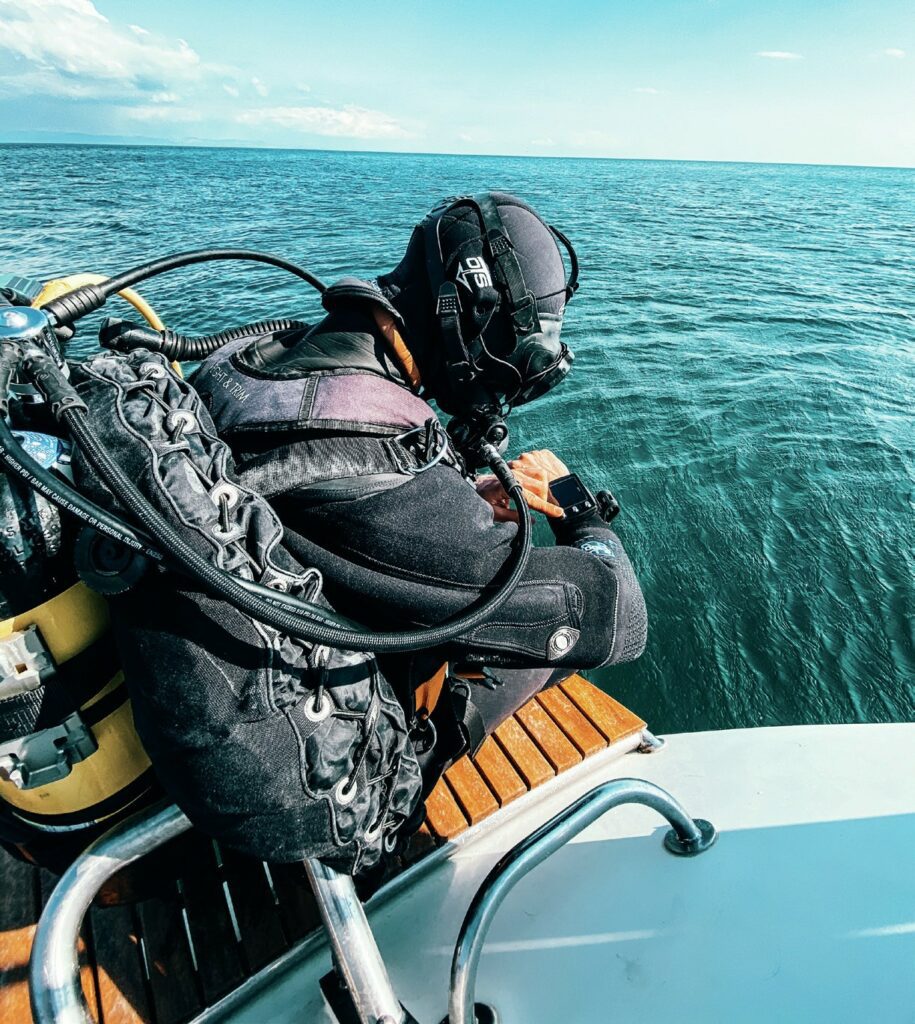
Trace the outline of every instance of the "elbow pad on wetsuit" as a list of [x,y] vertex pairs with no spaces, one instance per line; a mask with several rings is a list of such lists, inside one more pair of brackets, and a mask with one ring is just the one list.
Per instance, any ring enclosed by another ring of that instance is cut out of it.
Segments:
[[643,595],[629,559],[619,538],[595,510],[590,515],[571,521],[564,519],[550,519],[549,523],[559,545],[577,548],[598,559],[613,572],[617,588],[617,599],[615,605],[615,640],[612,653],[604,664],[611,665],[635,660],[643,653],[647,638],[647,611]]

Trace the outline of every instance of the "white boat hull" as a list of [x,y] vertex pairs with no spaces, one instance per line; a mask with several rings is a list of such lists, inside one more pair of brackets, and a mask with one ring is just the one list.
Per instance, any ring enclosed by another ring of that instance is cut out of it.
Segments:
[[[669,790],[695,816],[710,819],[721,833],[715,848],[694,860],[672,857],[661,846],[667,824],[651,811],[633,806],[613,810],[535,870],[508,896],[489,934],[478,973],[477,999],[494,1005],[503,1024],[589,1024],[650,1016],[683,1022],[915,1021],[915,725],[794,727],[675,735],[658,755],[631,754],[619,760],[596,757],[520,801],[514,814],[496,815],[413,870],[369,904],[369,916],[397,993],[420,1024],[438,1024],[446,1014],[451,953],[468,904],[489,870],[504,852],[580,794],[609,778],[638,777]],[[330,966],[326,945],[314,940],[290,954],[206,1014],[204,1019],[256,1024],[331,1021],[317,985]]]

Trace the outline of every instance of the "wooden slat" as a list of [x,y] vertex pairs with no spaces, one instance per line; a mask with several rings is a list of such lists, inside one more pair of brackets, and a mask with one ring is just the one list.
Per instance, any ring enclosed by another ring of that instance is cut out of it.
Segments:
[[475,824],[498,810],[498,802],[479,772],[469,758],[462,757],[446,771],[445,776],[460,807],[471,824]]
[[14,858],[0,849],[0,1020],[5,1024],[26,1024],[31,1021],[27,983],[29,955],[40,908],[40,895],[37,869]]
[[320,916],[302,864],[281,864],[269,866],[279,906],[279,912],[287,940],[291,943],[298,941],[320,926]]
[[553,768],[514,717],[509,717],[496,729],[494,734],[499,744],[528,787],[531,790],[551,778],[555,773]]
[[554,686],[540,693],[536,699],[585,758],[608,746],[606,740],[560,688]]
[[440,779],[427,799],[426,804],[426,820],[433,835],[440,840],[451,839],[465,830],[469,823],[454,798],[444,781]]
[[221,846],[224,876],[227,881],[241,937],[242,950],[249,973],[253,973],[270,963],[288,948],[275,897],[271,889],[263,863],[244,856]]
[[156,1024],[180,1024],[199,1012],[203,1006],[198,978],[195,971],[177,893],[171,898],[158,897],[143,901],[136,908],[145,946]]
[[611,744],[645,728],[645,722],[626,708],[598,689],[580,676],[573,676],[560,684],[562,690]]
[[153,1019],[148,985],[144,973],[137,929],[132,906],[103,908],[93,907],[90,913],[94,942],[101,1015],[104,1024],[145,1024]]
[[235,988],[245,977],[242,955],[232,922],[211,840],[197,835],[198,843],[195,847],[195,869],[182,879],[181,888],[197,964],[197,969],[206,1005],[210,1005],[223,995]]
[[526,785],[501,748],[492,737],[487,737],[474,759],[474,763],[492,791],[501,807],[527,792]]
[[516,717],[558,774],[581,762],[582,755],[560,729],[536,700],[532,700],[517,711]]

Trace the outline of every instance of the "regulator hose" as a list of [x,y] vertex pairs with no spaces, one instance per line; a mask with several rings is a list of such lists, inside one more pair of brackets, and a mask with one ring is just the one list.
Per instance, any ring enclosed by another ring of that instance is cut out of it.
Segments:
[[22,448],[4,419],[0,415],[0,466],[23,479],[26,483],[62,510],[71,514],[99,532],[113,538],[133,550],[157,561],[163,561],[163,555],[149,538],[82,495],[65,481],[48,470],[35,460]]
[[[102,465],[109,462],[119,484],[132,491],[135,504],[154,524],[154,534],[160,529],[166,536],[165,544],[151,540],[148,535],[79,493],[74,487],[36,462],[18,441],[0,416],[0,465],[16,474],[56,506],[123,545],[158,562],[169,562],[171,567],[203,582],[207,587],[261,621],[308,641],[359,650],[408,651],[445,643],[476,627],[507,601],[519,583],[530,555],[531,539],[530,515],[521,488],[508,466],[495,450],[492,470],[507,487],[520,516],[515,559],[502,568],[504,574],[511,564],[510,576],[489,600],[476,609],[433,628],[402,633],[374,633],[364,631],[334,612],[216,568],[187,547],[174,529],[144,498],[116,464],[111,462],[84,419],[76,427]],[[76,393],[48,359],[41,359],[41,353],[31,353],[30,370],[43,369],[42,384],[47,388],[49,378],[56,377],[57,393],[47,397],[76,397]],[[233,597],[239,587],[253,602],[238,603]],[[339,630],[332,635],[319,630],[315,625]],[[309,632],[298,616],[304,616],[312,626]],[[79,402],[67,411],[72,414],[79,411]],[[182,557],[189,550],[191,565]],[[12,362],[12,350],[3,353]],[[108,482],[98,465],[95,470]],[[277,622],[277,612],[286,614]],[[111,490],[121,499],[114,485]],[[0,368],[5,377],[6,366]]]
[[[329,624],[329,613],[317,606],[259,586],[247,587],[236,577],[216,567],[195,551],[161,514],[156,511],[98,441],[83,409],[71,406],[61,410],[60,417],[90,464],[119,501],[179,564],[187,574],[197,579],[210,590],[250,616],[284,633],[299,637],[305,641],[341,649],[398,653],[438,646],[453,640],[484,622],[506,602],[523,576],[530,556],[532,537],[530,513],[521,488],[510,469],[492,445],[488,454],[494,454],[492,469],[506,488],[519,513],[519,520],[516,548],[511,561],[503,570],[508,576],[496,593],[471,612],[462,614],[437,626],[396,633],[365,631]],[[270,596],[261,596],[261,589]]]
[[[17,440],[4,419],[0,418],[0,467],[17,475],[61,510],[74,516],[93,529],[112,538],[132,550],[160,563],[168,562],[167,557],[146,533],[133,527],[118,516],[109,512],[73,488],[63,479],[49,471],[29,455]],[[247,579],[233,577],[244,588],[278,607],[298,611],[300,602],[279,592]],[[349,626],[348,621],[330,611],[314,606],[314,615],[324,621]],[[183,573],[182,565],[172,562],[169,567]]]
[[55,318],[55,327],[70,325],[85,315],[101,308],[111,296],[160,274],[197,263],[225,260],[238,260],[263,263],[285,270],[309,284],[323,295],[327,287],[321,280],[302,267],[280,257],[254,250],[213,248],[197,250],[176,254],[147,262],[100,283],[84,285],[43,304],[43,309]]
[[274,333],[291,330],[305,330],[309,326],[302,321],[291,319],[267,319],[224,330],[208,335],[193,337],[167,329],[155,330],[151,327],[116,318],[108,318],[102,324],[99,336],[101,346],[114,351],[127,352],[140,347],[161,353],[172,361],[198,361],[224,345],[250,335]]

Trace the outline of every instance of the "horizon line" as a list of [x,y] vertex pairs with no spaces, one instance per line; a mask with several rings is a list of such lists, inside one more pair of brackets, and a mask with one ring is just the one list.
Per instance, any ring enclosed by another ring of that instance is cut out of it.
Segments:
[[445,150],[437,151],[325,148],[306,146],[289,146],[255,143],[207,141],[185,142],[131,141],[128,137],[112,139],[108,141],[92,141],[91,137],[85,140],[73,139],[62,141],[21,141],[0,139],[0,147],[48,146],[98,148],[112,147],[162,149],[246,150],[380,156],[447,157],[475,159],[503,159],[604,161],[721,164],[742,164],[750,166],[828,167],[854,169],[895,170],[915,170],[915,165],[816,162],[784,160],[759,160],[689,157],[646,157],[569,154],[461,153]]

